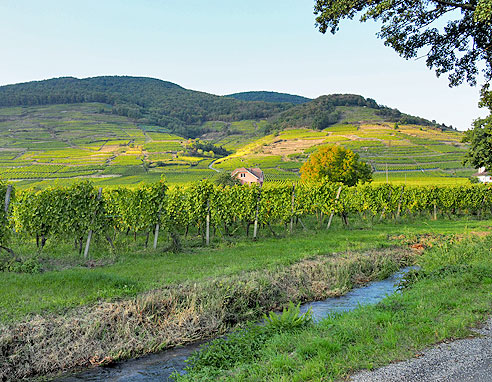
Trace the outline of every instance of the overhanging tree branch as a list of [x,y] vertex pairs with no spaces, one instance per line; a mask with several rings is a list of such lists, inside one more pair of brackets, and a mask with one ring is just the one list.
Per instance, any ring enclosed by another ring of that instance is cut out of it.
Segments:
[[[427,55],[427,66],[435,70],[437,75],[448,74],[450,86],[457,86],[465,81],[474,86],[480,73],[488,80],[492,79],[492,61],[490,56],[492,39],[492,23],[486,20],[491,20],[492,0],[331,0],[315,0],[316,27],[323,33],[329,28],[333,34],[338,31],[340,23],[343,19],[352,19],[362,11],[361,21],[376,20],[383,22],[378,37],[384,40],[385,45],[392,47],[399,55],[406,59],[421,56],[420,49],[428,49],[433,54]],[[479,70],[480,62],[485,64],[484,70]]]
[[457,3],[449,1],[443,0],[432,0],[435,2],[441,5],[449,6],[452,7],[459,8],[467,10],[475,11],[477,6],[469,3]]

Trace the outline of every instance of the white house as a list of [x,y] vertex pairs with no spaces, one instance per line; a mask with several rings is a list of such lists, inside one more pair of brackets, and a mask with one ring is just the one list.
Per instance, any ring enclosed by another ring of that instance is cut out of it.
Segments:
[[492,177],[486,170],[485,172],[485,167],[480,167],[482,168],[479,168],[477,173],[474,174],[474,176],[476,176],[481,183],[491,183],[492,181]]

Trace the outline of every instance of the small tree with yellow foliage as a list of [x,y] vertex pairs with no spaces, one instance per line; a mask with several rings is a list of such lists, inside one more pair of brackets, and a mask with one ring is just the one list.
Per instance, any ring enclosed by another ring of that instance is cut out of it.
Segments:
[[302,179],[308,181],[317,181],[325,178],[330,181],[335,182],[340,182],[349,186],[356,185],[359,181],[363,183],[372,181],[372,170],[369,165],[359,160],[359,155],[344,147],[335,146],[324,146],[320,148],[310,156],[307,162],[303,164],[300,170]]

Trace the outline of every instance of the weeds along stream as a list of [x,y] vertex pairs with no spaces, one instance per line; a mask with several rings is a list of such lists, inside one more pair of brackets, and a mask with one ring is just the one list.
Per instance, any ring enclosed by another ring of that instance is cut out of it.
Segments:
[[[198,344],[167,350],[160,353],[106,367],[97,368],[80,374],[59,378],[54,381],[59,382],[77,382],[84,381],[88,382],[119,381],[134,382],[167,381],[174,381],[173,375],[185,373],[188,359],[200,360],[204,358],[213,358],[208,353],[214,352],[216,347],[220,345],[221,350],[228,345],[221,344],[222,338],[217,342],[213,341],[202,344]],[[399,282],[406,273],[416,267],[406,267],[383,280],[371,282],[365,286],[353,289],[341,297],[332,297],[321,301],[306,303],[300,306],[298,313],[311,315],[314,323],[330,315],[350,311],[364,305],[375,304],[395,292]],[[240,333],[238,337],[247,336],[240,331],[245,330],[258,330],[254,325],[248,328],[239,330],[232,334],[228,340],[237,341],[236,333]],[[202,349],[202,355],[192,353],[199,351]]]
[[204,280],[173,285],[130,298],[73,309],[65,313],[33,317],[29,320],[0,327],[0,348],[2,352],[0,359],[0,380],[18,380],[23,378],[52,375],[61,371],[90,366],[107,364],[218,336],[245,322],[259,320],[263,313],[284,307],[291,301],[296,303],[323,299],[344,294],[355,286],[364,284],[372,280],[384,279],[402,267],[412,264],[415,259],[415,251],[403,248],[392,247],[383,249],[341,253],[307,258],[292,264]]
[[[474,236],[449,238],[423,253],[417,260],[421,268],[410,272],[399,284],[400,293],[395,293],[376,304],[365,305],[342,314],[331,314],[316,323],[289,330],[280,330],[265,338],[258,335],[246,335],[229,345],[227,341],[218,342],[209,353],[206,349],[200,356],[191,356],[191,366],[184,375],[176,375],[177,382],[208,381],[308,381],[319,382],[349,380],[350,376],[363,369],[371,370],[406,359],[425,356],[425,350],[430,346],[477,335],[472,329],[484,323],[492,312],[492,235],[482,237]],[[475,348],[467,348],[465,358],[478,358],[490,362],[487,353]],[[448,363],[443,371],[448,372],[462,362],[460,357],[453,356],[452,366]],[[408,380],[431,380],[418,369]],[[399,378],[391,374],[389,379]]]

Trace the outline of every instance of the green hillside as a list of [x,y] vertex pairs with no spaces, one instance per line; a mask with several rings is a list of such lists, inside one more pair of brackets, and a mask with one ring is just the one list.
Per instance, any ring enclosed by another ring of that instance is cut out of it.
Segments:
[[[344,122],[356,123],[367,122],[397,122],[403,124],[414,124],[432,126],[439,126],[437,124],[422,118],[405,114],[396,109],[381,106],[373,99],[351,94],[334,94],[319,97],[307,103],[295,106],[280,113],[272,119],[274,126],[279,129],[301,127],[311,128],[321,130],[337,123]],[[352,108],[350,111],[343,108]],[[438,127],[445,128],[445,126]]]
[[[376,181],[388,181],[431,183],[447,183],[464,182],[474,170],[465,168],[461,164],[466,148],[461,143],[461,133],[418,117],[409,116],[395,109],[379,106],[376,101],[355,95],[334,95],[324,96],[303,104],[270,104],[261,110],[270,113],[267,117],[244,117],[238,110],[253,110],[268,103],[262,102],[238,101],[188,90],[164,81],[126,77],[99,77],[95,82],[71,79],[61,79],[0,87],[0,103],[22,104],[22,106],[0,106],[0,177],[17,181],[20,186],[51,184],[55,180],[66,183],[81,177],[89,177],[101,185],[135,184],[141,181],[155,181],[164,176],[171,183],[185,183],[214,176],[217,170],[230,170],[240,166],[258,166],[264,169],[268,180],[298,180],[300,166],[317,147],[328,144],[340,144],[357,152],[374,168]],[[174,116],[179,109],[183,113],[182,130],[151,123],[150,117],[118,115],[117,107],[138,100],[149,113],[175,105]],[[206,109],[207,118],[216,118],[188,125],[184,122],[186,110]],[[188,97],[159,103],[169,91],[184,94]],[[219,115],[222,99],[232,103],[228,114]],[[71,98],[73,102],[58,103],[77,93],[66,84],[75,84],[80,98]],[[87,102],[104,93],[106,102]],[[143,88],[141,94],[132,96],[129,89]],[[201,98],[213,100],[216,104],[199,103]],[[192,144],[188,140],[189,136],[199,138]],[[44,95],[36,101],[35,94]],[[149,89],[142,85],[148,81]],[[114,80],[117,84],[108,86]]]
[[245,101],[258,101],[278,103],[283,103],[300,104],[305,103],[311,101],[311,99],[301,96],[284,93],[281,93],[269,91],[251,91],[247,92],[243,92],[231,94],[226,96]]
[[248,119],[268,118],[283,110],[287,109],[290,105],[262,102],[248,102],[185,89],[173,83],[151,78],[120,76],[104,76],[82,79],[68,77],[3,86],[0,87],[0,106],[25,106],[97,102],[111,105],[110,111],[115,114],[132,118],[137,120],[143,124],[151,124],[165,127],[184,136],[192,136],[197,134],[196,129],[205,122],[213,120],[232,121]]

